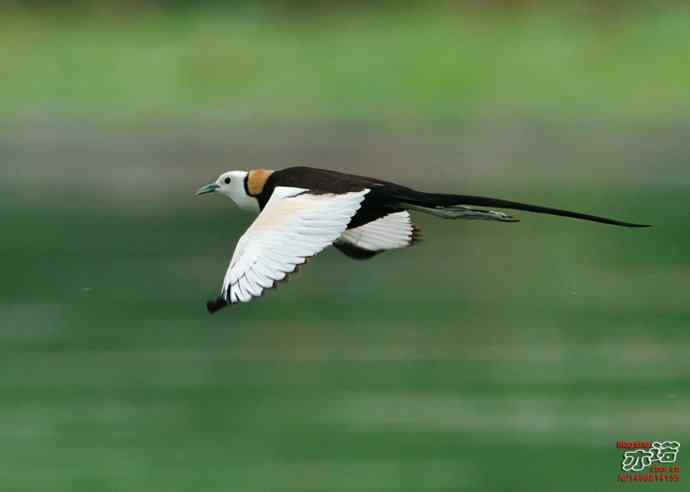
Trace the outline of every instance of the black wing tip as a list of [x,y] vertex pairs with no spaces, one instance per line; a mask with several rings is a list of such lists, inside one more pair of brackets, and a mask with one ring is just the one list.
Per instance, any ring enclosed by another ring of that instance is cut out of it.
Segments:
[[213,314],[229,304],[224,297],[219,297],[213,300],[209,300],[206,304],[207,310],[209,314]]

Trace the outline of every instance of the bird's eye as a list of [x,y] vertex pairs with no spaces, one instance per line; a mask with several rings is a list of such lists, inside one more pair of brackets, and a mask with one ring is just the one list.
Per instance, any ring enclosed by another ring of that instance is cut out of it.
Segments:
[[230,184],[231,180],[231,178],[230,177],[226,177],[224,180],[225,185],[226,184]]

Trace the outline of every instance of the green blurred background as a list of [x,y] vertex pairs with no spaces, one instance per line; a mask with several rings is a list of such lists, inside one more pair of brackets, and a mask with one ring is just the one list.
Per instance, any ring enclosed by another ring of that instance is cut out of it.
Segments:
[[[616,439],[679,440],[681,466],[686,467],[690,414],[690,234],[690,8],[683,2],[550,2],[526,1],[382,2],[187,2],[94,0],[66,2],[4,2],[0,10],[0,204],[2,223],[0,262],[0,488],[4,491],[116,491],[615,490],[622,457]],[[654,229],[632,230],[524,213],[518,225],[415,218],[427,237],[419,246],[358,263],[328,250],[285,287],[252,303],[208,316],[203,303],[216,294],[235,242],[252,219],[221,198],[193,199],[194,190],[227,169],[280,168],[298,163],[387,178],[428,190],[496,196],[655,224]],[[639,487],[684,489],[683,482]]]

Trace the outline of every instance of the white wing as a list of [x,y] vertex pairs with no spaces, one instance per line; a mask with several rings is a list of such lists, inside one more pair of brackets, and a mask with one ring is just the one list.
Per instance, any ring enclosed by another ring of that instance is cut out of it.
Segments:
[[290,187],[276,187],[262,212],[239,240],[224,279],[221,295],[228,303],[247,302],[286,277],[308,258],[315,255],[334,242],[345,230],[351,219],[356,213],[369,190],[339,194],[314,194],[305,189]]
[[370,251],[377,251],[394,249],[407,247],[417,240],[418,231],[411,221],[409,212],[405,211],[401,211],[392,213],[358,227],[346,230],[336,242],[346,242],[363,249]]

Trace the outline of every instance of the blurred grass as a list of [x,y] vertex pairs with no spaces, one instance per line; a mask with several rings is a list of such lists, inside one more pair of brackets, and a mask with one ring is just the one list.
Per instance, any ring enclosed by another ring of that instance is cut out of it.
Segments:
[[[7,10],[0,18],[0,148],[1,270],[0,297],[0,488],[4,491],[369,490],[615,490],[621,458],[616,439],[676,439],[686,446],[690,413],[690,297],[687,292],[690,153],[687,118],[690,110],[690,8],[637,4],[619,15],[583,16],[559,6],[527,12],[437,9],[399,12],[345,9],[318,16],[260,15],[249,10],[182,11],[175,15],[128,9],[126,15],[68,15],[64,12]],[[385,177],[424,189],[493,195],[655,224],[652,230],[628,230],[525,214],[515,225],[450,222],[415,216],[427,237],[419,246],[356,264],[331,250],[315,259],[298,278],[254,303],[208,317],[203,301],[215,295],[232,248],[250,219],[221,199],[193,200],[192,190],[228,168],[280,167],[301,164]]]
[[506,13],[436,9],[400,11],[346,10],[323,16],[261,16],[227,10],[191,12],[184,16],[147,13],[116,16],[25,15],[15,9],[0,17],[0,64],[3,68],[0,96],[0,122],[77,119],[103,123],[143,123],[200,120],[230,123],[335,121],[416,122],[462,122],[482,117],[509,116],[583,120],[602,119],[617,122],[682,120],[690,109],[690,67],[690,8],[676,4],[668,7],[630,8],[620,15],[597,17],[578,15],[562,8],[543,9],[527,14],[510,10]]

